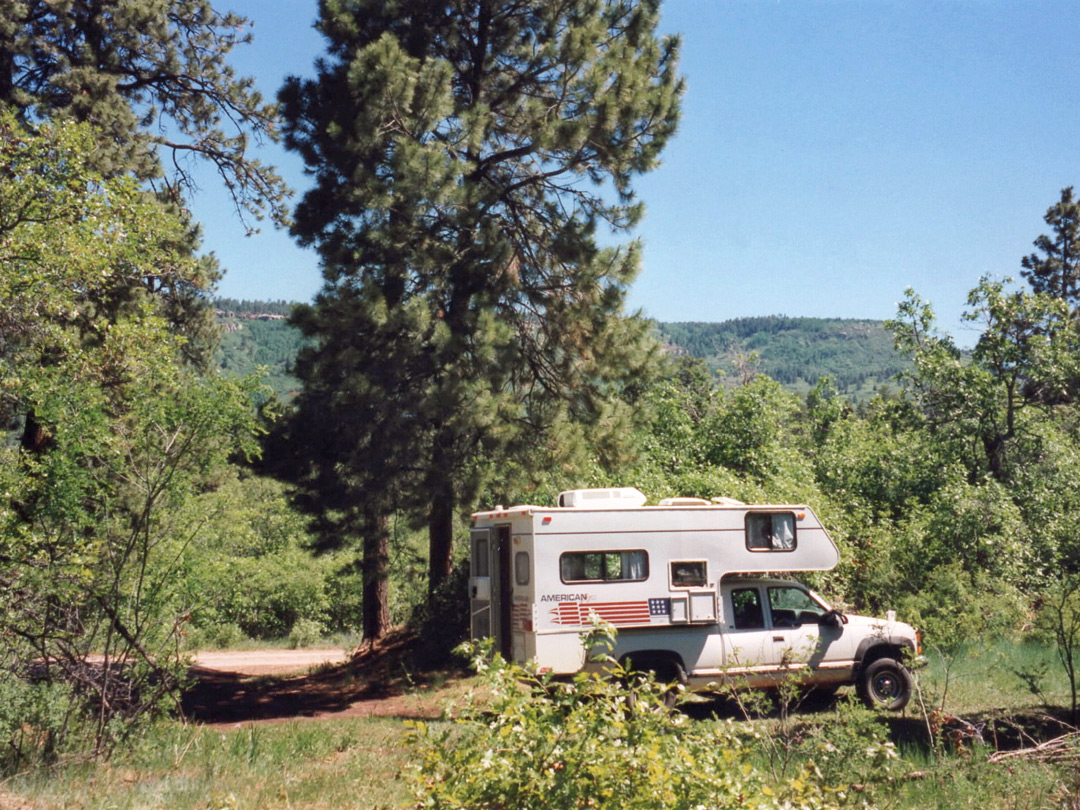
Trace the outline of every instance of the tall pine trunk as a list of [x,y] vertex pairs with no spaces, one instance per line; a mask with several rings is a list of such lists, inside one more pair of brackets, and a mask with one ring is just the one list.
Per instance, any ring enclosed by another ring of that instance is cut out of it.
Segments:
[[364,640],[375,641],[386,635],[390,625],[388,602],[389,519],[386,512],[371,510],[366,515],[364,530],[362,559],[363,577],[362,609],[363,613],[362,622]]
[[453,502],[452,485],[447,481],[441,490],[433,495],[430,506],[428,523],[429,535],[429,599],[433,598],[437,590],[450,574],[452,567],[453,535]]
[[453,514],[455,502],[449,450],[451,438],[441,431],[434,448],[432,473],[430,477],[430,502],[428,519],[429,539],[429,575],[428,594],[430,601],[452,570],[453,538]]

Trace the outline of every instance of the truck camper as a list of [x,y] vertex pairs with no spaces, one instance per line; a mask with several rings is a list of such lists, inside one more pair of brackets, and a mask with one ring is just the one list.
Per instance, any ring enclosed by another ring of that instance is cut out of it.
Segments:
[[576,673],[587,664],[581,636],[597,617],[618,629],[614,656],[636,669],[654,671],[658,678],[704,692],[731,684],[768,687],[787,677],[828,691],[852,683],[866,704],[900,710],[910,698],[913,683],[907,666],[921,654],[917,632],[891,615],[885,621],[840,613],[804,585],[778,575],[832,569],[839,561],[838,549],[808,505],[746,504],[731,499],[669,498],[647,507],[645,495],[633,488],[571,490],[560,494],[557,507],[522,505],[474,513],[470,541],[470,605],[472,638],[493,638],[497,650],[518,664],[532,659],[543,669],[558,674]]

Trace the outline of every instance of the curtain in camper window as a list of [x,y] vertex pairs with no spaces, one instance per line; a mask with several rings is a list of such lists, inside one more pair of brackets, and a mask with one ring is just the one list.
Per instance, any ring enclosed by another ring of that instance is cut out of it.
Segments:
[[788,512],[782,513],[748,513],[746,519],[746,547],[752,551],[787,551],[795,549],[796,541],[794,515]]
[[585,582],[641,581],[648,578],[648,556],[644,550],[613,550],[611,551],[565,552],[560,556],[560,570],[562,581],[566,583]]
[[642,580],[647,578],[647,559],[644,551],[624,551],[622,554],[622,569],[625,575],[624,578],[631,580]]

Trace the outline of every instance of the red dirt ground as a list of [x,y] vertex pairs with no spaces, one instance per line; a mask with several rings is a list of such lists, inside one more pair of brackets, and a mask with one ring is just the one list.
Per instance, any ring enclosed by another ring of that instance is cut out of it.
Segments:
[[[461,673],[411,672],[409,655],[414,638],[407,631],[397,630],[375,644],[366,643],[347,656],[340,651],[272,651],[199,653],[190,672],[195,683],[183,694],[182,709],[187,719],[210,725],[225,725],[363,716],[391,716],[426,720],[441,715],[441,701],[432,696],[432,685],[462,678]],[[282,674],[306,669],[302,674]]]

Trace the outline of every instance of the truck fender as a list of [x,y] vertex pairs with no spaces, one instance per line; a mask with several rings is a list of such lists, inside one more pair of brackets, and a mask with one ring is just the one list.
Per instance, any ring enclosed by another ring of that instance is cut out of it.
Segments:
[[901,661],[907,657],[915,655],[915,649],[910,639],[900,636],[892,636],[882,635],[865,638],[861,641],[856,651],[855,658],[856,667],[860,668],[867,665],[877,658],[884,656],[891,657]]
[[674,682],[685,686],[687,682],[687,672],[682,658],[676,652],[665,650],[643,650],[624,654],[618,661],[623,667],[632,671],[645,672],[653,672],[657,681],[666,682]]

